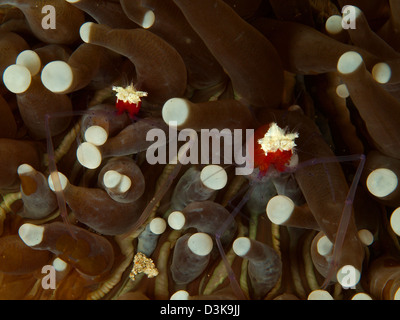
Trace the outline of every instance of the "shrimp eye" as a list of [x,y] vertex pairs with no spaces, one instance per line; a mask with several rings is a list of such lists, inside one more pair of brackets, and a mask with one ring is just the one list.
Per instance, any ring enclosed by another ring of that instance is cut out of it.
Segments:
[[271,165],[273,165],[277,171],[281,172],[285,171],[287,165],[292,157],[294,148],[296,145],[294,141],[299,136],[298,133],[288,133],[283,129],[279,127],[276,123],[272,122],[257,129],[254,135],[254,166],[259,168],[261,174],[265,175]]
[[124,87],[115,86],[112,88],[116,93],[117,100],[116,101],[116,107],[118,114],[122,114],[126,110],[132,118],[139,113],[141,105],[141,98],[147,96],[147,92],[137,91],[132,83],[130,86]]

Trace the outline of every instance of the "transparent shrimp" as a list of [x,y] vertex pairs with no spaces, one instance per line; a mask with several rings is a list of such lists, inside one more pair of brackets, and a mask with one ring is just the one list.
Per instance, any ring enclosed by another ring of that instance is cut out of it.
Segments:
[[[144,123],[148,123],[149,126],[152,126],[153,122],[152,118],[139,119],[139,108],[135,108],[134,112],[128,108],[129,109],[118,109],[117,107],[113,110],[112,108],[107,110],[96,109],[96,107],[88,110],[54,113],[45,115],[45,119],[47,148],[47,154],[48,170],[54,185],[54,190],[56,194],[61,216],[65,223],[69,225],[68,218],[68,212],[65,197],[62,189],[57,167],[57,160],[55,155],[54,146],[50,124],[53,119],[68,117],[84,117],[88,118],[99,116],[107,118],[107,123],[120,123],[115,126],[120,130],[127,126],[130,121],[132,125],[139,124],[140,122]],[[81,134],[77,134],[75,139],[78,146],[77,151],[82,144],[83,143],[88,143],[81,141],[85,139],[85,135],[84,128],[81,128]],[[150,202],[148,207],[151,208],[154,202]],[[131,155],[131,151],[127,151],[125,155]],[[116,104],[118,107],[118,99]],[[154,123],[155,127],[158,123]],[[112,134],[116,135],[116,131]],[[107,140],[108,136],[104,139]],[[127,121],[123,119],[129,119]],[[107,155],[108,157],[113,155]]]
[[[314,166],[320,164],[324,166],[331,163],[338,163],[359,161],[358,165],[348,192],[346,197],[335,237],[334,250],[329,265],[327,275],[321,288],[326,288],[337,270],[338,262],[342,252],[344,242],[352,215],[352,208],[356,190],[358,186],[365,161],[365,155],[349,155],[347,156],[336,156],[317,158],[313,158],[295,165],[287,166],[280,173],[274,168],[266,172],[260,173],[256,168],[257,173],[247,177],[250,178],[248,188],[241,200],[231,212],[231,216],[228,220],[223,222],[219,230],[215,235],[216,241],[221,257],[224,262],[226,268],[231,282],[231,286],[237,297],[243,298],[244,295],[236,279],[233,271],[226,258],[225,253],[220,241],[220,237],[224,232],[229,224],[230,220],[234,219],[249,200],[255,188],[256,184],[264,179],[268,180],[272,180],[282,175],[293,175],[298,171],[310,166]],[[334,202],[337,201],[329,173],[326,169],[325,172],[328,176],[326,181],[330,181],[329,186],[331,190],[331,196]]]
[[[334,162],[355,161],[359,160],[360,162],[349,190],[344,206],[336,236],[333,255],[331,260],[328,274],[322,287],[326,288],[332,278],[337,267],[338,256],[340,256],[349,222],[352,214],[352,207],[354,196],[365,160],[365,155],[351,155],[347,156],[315,158],[300,163],[295,166],[287,167],[280,173],[273,169],[266,173],[261,174],[258,168],[252,175],[248,176],[249,182],[246,191],[237,193],[236,197],[242,196],[239,202],[231,211],[230,218],[222,222],[218,230],[214,235],[218,250],[226,269],[227,275],[230,281],[232,290],[237,297],[241,299],[245,299],[245,295],[242,290],[233,270],[227,258],[224,247],[221,242],[221,237],[224,233],[226,229],[241,211],[251,197],[254,190],[260,181],[271,180],[280,175],[292,175],[297,171],[309,166],[320,164],[326,164]],[[127,237],[136,231],[144,225],[153,211],[172,185],[175,179],[178,175],[182,167],[181,162],[193,143],[195,138],[188,141],[180,150],[176,163],[166,179],[159,187],[154,197],[150,200],[134,225],[123,237]],[[47,125],[47,148],[50,174],[53,180],[61,215],[65,223],[69,224],[68,219],[68,212],[65,199],[58,176],[53,141],[49,127]],[[99,111],[87,111],[74,111],[72,116],[95,116]],[[46,116],[46,125],[50,122],[52,118],[57,117],[71,116],[71,114],[58,113]],[[233,199],[229,200],[228,207],[232,207]],[[150,121],[146,119],[142,120],[137,118],[132,121]],[[118,116],[115,110],[111,116]],[[82,142],[77,136],[78,144]]]

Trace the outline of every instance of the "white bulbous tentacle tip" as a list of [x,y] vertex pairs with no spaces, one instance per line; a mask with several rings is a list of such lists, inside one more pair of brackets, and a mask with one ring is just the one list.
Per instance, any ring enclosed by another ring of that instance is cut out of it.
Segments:
[[189,103],[186,99],[180,98],[171,98],[165,102],[162,108],[162,117],[165,123],[171,126],[178,126],[184,124],[187,119],[189,115]]
[[104,144],[107,141],[108,137],[108,133],[104,128],[100,126],[95,125],[87,128],[84,134],[84,137],[86,141],[91,143],[96,146],[100,146]]
[[41,66],[41,61],[39,56],[35,51],[31,50],[24,50],[17,56],[16,60],[16,64],[24,66],[30,71],[32,77],[38,74],[40,70]]
[[228,176],[224,168],[218,165],[206,165],[202,170],[200,174],[200,179],[203,184],[203,185],[212,190],[219,190],[223,189],[226,185],[228,181]]
[[39,244],[43,241],[44,228],[43,226],[31,224],[29,223],[25,223],[19,228],[18,233],[22,241],[27,245],[31,247]]
[[394,232],[395,232],[397,236],[400,236],[400,207],[399,207],[395,209],[391,215],[390,220],[390,224],[393,231]]
[[363,59],[361,55],[357,52],[353,51],[349,51],[345,53],[339,58],[337,65],[337,69],[339,73],[344,74],[350,74],[357,70],[362,64],[363,63]]
[[393,296],[393,300],[400,300],[400,288],[398,289],[397,289]]
[[387,83],[391,79],[392,73],[392,71],[390,67],[387,63],[381,62],[382,63],[377,63],[373,68],[371,73],[375,81],[377,81],[379,83],[383,84]]
[[114,192],[120,193],[124,193],[128,191],[131,187],[132,183],[130,178],[129,177],[118,172],[114,170],[109,170],[104,174],[103,178],[103,182],[106,187],[110,189]]
[[350,95],[350,94],[346,85],[345,84],[341,84],[337,86],[336,90],[336,94],[341,98],[345,99],[349,97]]
[[179,211],[175,211],[170,213],[167,220],[168,224],[172,229],[177,230],[181,230],[184,226],[186,221],[185,217],[183,213]]
[[128,192],[132,185],[132,181],[131,180],[128,176],[124,175],[122,175],[122,177],[121,181],[118,186],[118,190],[116,190],[120,193],[123,193]]
[[328,237],[324,235],[317,241],[317,252],[322,256],[326,256],[330,255],[333,251],[333,244],[329,239]]
[[371,296],[365,293],[360,292],[360,293],[355,294],[351,299],[352,300],[373,300]]
[[325,29],[329,34],[336,35],[342,32],[343,31],[342,22],[342,16],[338,15],[331,15],[326,21],[325,25]]
[[148,29],[148,28],[152,27],[155,21],[155,15],[153,11],[151,10],[150,10],[146,12],[143,17],[143,21],[142,21],[141,25],[144,29]]
[[83,23],[80,28],[79,33],[82,40],[83,41],[86,43],[90,43],[90,31],[91,27],[96,23],[93,22],[85,22],[87,23]]
[[121,182],[122,176],[120,173],[114,170],[109,170],[104,174],[103,179],[103,181],[104,185],[108,188],[113,188],[117,187],[120,182]]
[[241,257],[246,255],[249,251],[251,247],[251,242],[249,238],[245,237],[238,237],[233,243],[232,248],[235,254]]
[[318,290],[314,290],[308,295],[307,300],[334,300],[331,294],[325,290],[317,289]]
[[189,300],[189,293],[185,290],[180,290],[171,295],[170,300]]
[[67,269],[68,265],[65,261],[57,257],[58,258],[54,259],[52,264],[56,271],[61,272]]
[[30,72],[27,67],[20,65],[14,64],[6,68],[3,73],[3,82],[7,89],[13,93],[18,94],[25,92],[29,87],[31,83],[32,77]]
[[355,18],[356,18],[360,17],[363,13],[361,9],[359,7],[352,5],[348,5],[348,7],[350,10],[354,10],[355,14]]
[[392,170],[385,168],[378,168],[371,172],[368,176],[366,181],[366,185],[370,193],[376,197],[383,198],[389,195],[394,191],[395,191],[398,185],[399,180],[397,176]]
[[53,61],[47,64],[43,69],[41,73],[41,80],[44,86],[49,90],[55,93],[62,93],[67,90],[72,86],[74,77],[73,72],[69,64],[64,61]]
[[31,165],[27,164],[21,164],[17,169],[17,171],[18,175],[22,175],[27,174],[34,172],[35,172],[35,170]]
[[355,287],[358,283],[359,282],[361,277],[361,273],[358,269],[351,265],[346,265],[342,267],[337,271],[336,278],[338,282],[342,287],[346,289]]
[[370,246],[374,241],[374,236],[371,231],[370,231],[366,229],[362,229],[358,231],[358,236],[361,242],[366,246]]
[[165,220],[163,218],[157,217],[151,220],[149,227],[151,232],[158,235],[163,234],[166,229],[167,224]]
[[277,195],[270,199],[267,205],[266,209],[266,213],[268,217],[274,224],[281,225],[289,219],[292,214],[295,207],[294,203],[289,197],[282,195]]
[[[52,172],[48,177],[48,184],[50,189],[54,192],[59,191],[63,191],[67,186],[69,182],[66,176],[63,174],[59,172],[58,171],[58,175],[56,172]],[[56,180],[57,178],[58,176],[58,181]]]
[[96,146],[91,143],[87,142],[83,142],[77,149],[76,154],[77,154],[77,158],[81,165],[89,169],[95,169],[99,167],[102,161],[102,156],[100,151]]
[[200,233],[196,233],[189,237],[187,244],[188,244],[188,248],[195,254],[199,256],[204,256],[209,255],[213,248],[213,243],[212,239],[209,235],[205,233],[199,232]]

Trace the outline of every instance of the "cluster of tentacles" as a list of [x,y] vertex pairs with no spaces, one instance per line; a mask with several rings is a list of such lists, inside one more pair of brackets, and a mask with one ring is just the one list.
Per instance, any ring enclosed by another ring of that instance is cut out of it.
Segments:
[[[0,196],[0,299],[311,299],[400,299],[400,185],[400,6],[398,0],[307,0],[138,0],[50,0],[46,1],[0,0]],[[234,139],[241,133],[240,144]]]

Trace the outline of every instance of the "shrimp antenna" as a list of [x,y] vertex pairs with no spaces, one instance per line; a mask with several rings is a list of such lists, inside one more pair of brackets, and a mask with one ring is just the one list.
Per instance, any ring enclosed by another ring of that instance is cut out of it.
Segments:
[[[73,239],[77,239],[71,229],[70,222],[69,224],[65,197],[61,185],[57,168],[55,161],[54,148],[52,139],[50,126],[49,124],[51,116],[47,113],[45,116],[45,127],[47,144],[48,162],[48,166],[52,181],[53,181],[54,188],[61,216],[68,229],[68,233],[69,232]],[[56,116],[65,116],[63,114]]]
[[343,245],[347,230],[352,214],[352,206],[359,180],[360,180],[366,159],[365,155],[361,155],[337,157],[339,161],[349,161],[359,159],[360,161],[345,201],[345,205],[343,209],[341,218],[339,224],[334,246],[334,249],[332,257],[325,280],[321,288],[324,289],[328,286],[330,281],[334,275],[337,268],[338,261]]
[[74,115],[84,115],[93,112],[83,111],[75,111],[71,112],[62,112],[51,114],[53,115],[47,114],[45,116],[45,127],[47,146],[48,161],[48,165],[49,173],[53,182],[55,192],[61,216],[64,222],[67,226],[71,235],[75,240],[75,237],[71,231],[70,224],[68,220],[68,216],[65,197],[63,192],[59,175],[56,164],[54,149],[50,126],[50,121],[52,117],[56,118]]

